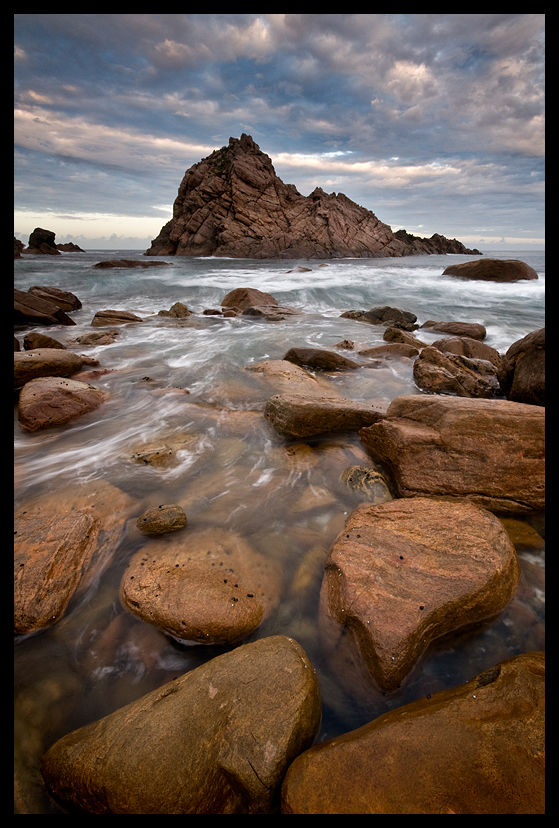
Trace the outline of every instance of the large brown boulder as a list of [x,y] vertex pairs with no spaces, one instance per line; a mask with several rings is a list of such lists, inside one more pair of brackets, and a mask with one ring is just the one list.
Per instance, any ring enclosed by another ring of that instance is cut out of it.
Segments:
[[393,500],[379,505],[360,504],[352,513],[332,545],[326,563],[320,596],[319,625],[325,648],[354,692],[361,686],[377,687],[386,692],[395,691],[410,672],[432,639],[463,626],[493,616],[507,604],[514,591],[520,572],[515,550],[501,522],[490,512],[466,502],[450,503],[427,498]]
[[64,616],[71,600],[83,595],[110,562],[125,524],[126,516],[133,502],[121,491],[102,480],[83,486],[73,486],[26,502],[16,509],[14,530],[14,629],[17,634],[28,634],[52,625]]
[[289,769],[282,787],[282,814],[545,814],[545,657],[543,653],[528,653],[513,657],[490,668],[463,685],[416,701],[388,712],[359,729],[311,748],[296,759]]
[[475,280],[484,280],[502,282],[512,282],[520,280],[530,280],[539,279],[536,271],[524,262],[516,260],[485,259],[451,265],[443,271],[443,275],[448,275]]
[[203,644],[220,644],[234,642],[253,632],[278,604],[282,587],[281,571],[275,562],[262,556],[241,537],[231,531],[215,528],[192,533],[180,538],[168,537],[166,544],[160,540],[149,542],[131,559],[121,581],[121,601],[128,611],[179,640]]
[[93,814],[267,814],[278,803],[280,786],[287,769],[296,756],[311,745],[320,724],[321,707],[317,676],[303,649],[293,638],[273,636],[237,648],[214,659],[103,718],[63,737],[44,756],[41,770],[49,792],[69,810]]
[[385,416],[386,407],[380,402],[375,406],[346,399],[309,396],[294,394],[278,394],[272,396],[266,404],[264,411],[265,418],[282,437],[289,439],[300,439],[333,431],[357,430],[378,421]]
[[[428,249],[419,250],[416,241],[396,235],[370,211],[358,205],[341,193],[328,194],[318,187],[308,196],[301,195],[293,185],[285,184],[276,174],[270,157],[261,151],[249,135],[243,134],[240,139],[230,138],[228,146],[215,151],[186,171],[173,206],[173,217],[161,230],[145,255],[216,256],[263,259],[269,258],[304,259],[308,258],[401,256],[442,251],[446,239],[433,237]],[[456,242],[462,252],[468,252],[460,243]]]
[[489,398],[500,395],[501,391],[497,375],[497,369],[493,363],[483,359],[472,359],[465,356],[448,353],[444,353],[436,347],[432,346],[423,348],[413,365],[413,376],[418,387],[430,393],[441,394],[449,393],[464,397],[474,397]]
[[144,268],[156,266],[165,266],[167,262],[147,262],[140,260],[118,259],[114,259],[110,260],[106,260],[95,264],[94,267],[98,269],[116,269],[129,268]]
[[86,383],[63,377],[46,376],[31,380],[24,385],[20,393],[18,403],[18,417],[21,428],[28,433],[65,424],[76,418],[94,410],[108,398],[106,393]]
[[264,390],[268,390],[268,396],[274,393],[294,393],[306,396],[329,397],[339,397],[335,387],[328,379],[322,376],[313,376],[309,371],[286,360],[265,360],[247,365],[244,370],[250,373]]
[[463,498],[497,512],[526,512],[543,509],[545,504],[545,408],[503,400],[475,399],[438,395],[397,397],[389,406],[386,418],[360,432],[360,436],[372,455],[387,463],[391,469],[399,496],[408,497],[427,495]]
[[222,308],[227,308],[234,309],[241,312],[249,308],[260,305],[273,305],[275,306],[279,304],[275,298],[271,295],[254,288],[237,288],[231,291],[222,299],[221,304]]
[[61,289],[48,286],[33,286],[28,289],[28,293],[51,302],[56,305],[64,311],[71,311],[80,309],[82,305],[81,301],[72,293]]
[[83,358],[60,345],[60,347],[37,348],[14,353],[14,388],[20,388],[32,379],[43,377],[68,377],[80,370],[83,364]]
[[532,332],[512,345],[507,351],[500,367],[498,376],[503,393],[509,400],[536,405],[545,406],[545,327]]
[[60,307],[53,302],[23,291],[14,288],[14,321],[16,324],[33,325],[76,325],[75,321],[68,316]]

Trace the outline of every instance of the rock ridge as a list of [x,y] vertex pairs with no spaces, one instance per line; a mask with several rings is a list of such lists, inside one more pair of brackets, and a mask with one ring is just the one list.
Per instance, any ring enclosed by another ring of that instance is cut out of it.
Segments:
[[144,255],[210,256],[263,259],[270,258],[336,258],[349,257],[372,258],[438,253],[480,254],[479,250],[469,250],[460,242],[435,234],[429,239],[422,239],[400,230],[395,233],[372,212],[358,205],[342,193],[325,193],[319,186],[308,196],[301,195],[294,185],[284,183],[276,174],[271,160],[248,135],[243,133],[239,139],[229,138],[229,144],[215,151],[187,170],[180,185],[173,209],[173,218],[165,225]]

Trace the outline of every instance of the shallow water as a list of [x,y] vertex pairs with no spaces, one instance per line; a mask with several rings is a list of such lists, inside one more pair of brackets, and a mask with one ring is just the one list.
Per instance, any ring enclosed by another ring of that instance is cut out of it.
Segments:
[[[362,500],[339,479],[347,465],[372,465],[357,435],[348,433],[287,446],[260,416],[263,404],[273,391],[245,366],[267,359],[280,359],[290,346],[330,347],[348,338],[360,349],[383,343],[383,328],[338,317],[342,311],[389,305],[416,313],[420,324],[428,319],[479,322],[487,326],[487,343],[503,352],[516,340],[544,324],[544,253],[499,254],[499,258],[519,258],[536,268],[539,280],[502,285],[441,277],[445,266],[477,257],[436,256],[381,260],[337,260],[320,269],[319,262],[262,262],[216,259],[169,259],[169,267],[127,271],[93,270],[92,264],[106,258],[141,258],[139,251],[98,251],[55,257],[27,257],[15,262],[15,286],[50,285],[73,291],[84,305],[71,315],[77,326],[37,328],[67,345],[91,329],[94,312],[109,308],[134,310],[145,322],[121,327],[114,345],[74,349],[99,360],[103,374],[87,380],[110,394],[106,404],[64,427],[25,435],[14,417],[15,503],[18,508],[34,497],[103,479],[130,495],[132,505],[111,564],[83,598],[71,604],[65,616],[48,630],[15,639],[16,763],[22,783],[17,796],[21,813],[61,813],[42,790],[37,767],[46,748],[71,729],[101,717],[227,649],[223,647],[185,647],[124,611],[118,598],[121,575],[130,557],[145,541],[135,529],[135,518],[151,505],[180,503],[188,516],[187,532],[212,526],[226,527],[244,536],[255,549],[280,561],[284,575],[279,610],[252,635],[250,640],[277,633],[291,635],[302,644],[318,672],[323,698],[323,719],[318,742],[357,727],[389,709],[438,690],[460,684],[505,658],[544,646],[543,515],[521,518],[514,528],[529,535],[517,546],[523,573],[514,597],[499,617],[473,630],[451,634],[432,645],[398,693],[371,699],[371,709],[363,709],[347,695],[323,659],[316,628],[316,613],[324,559],[345,518]],[[398,360],[376,367],[348,352],[364,364],[360,370],[321,377],[326,387],[357,401],[390,400],[400,395],[421,393],[414,383],[411,360]],[[219,308],[224,294],[239,286],[253,286],[305,313],[280,323],[200,315],[205,308]],[[132,455],[162,441],[183,440],[172,465],[155,467],[134,462]],[[183,321],[156,315],[179,300],[196,313]],[[420,331],[416,335],[430,343],[442,335]],[[309,273],[287,273],[299,264],[313,269]],[[26,329],[15,331],[22,341]]]

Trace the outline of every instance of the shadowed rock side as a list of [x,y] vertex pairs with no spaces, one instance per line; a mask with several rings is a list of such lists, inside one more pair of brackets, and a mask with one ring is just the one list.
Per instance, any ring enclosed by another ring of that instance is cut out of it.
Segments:
[[242,134],[240,139],[230,138],[228,144],[194,165],[184,174],[173,209],[173,217],[163,228],[145,255],[212,256],[261,259],[268,258],[395,257],[420,254],[441,253],[479,254],[478,250],[469,250],[461,243],[436,234],[429,239],[412,236],[403,231],[395,233],[369,210],[356,204],[343,194],[327,193],[318,187],[308,196],[301,195],[293,185],[284,183],[276,174],[270,157],[261,151],[249,135]]

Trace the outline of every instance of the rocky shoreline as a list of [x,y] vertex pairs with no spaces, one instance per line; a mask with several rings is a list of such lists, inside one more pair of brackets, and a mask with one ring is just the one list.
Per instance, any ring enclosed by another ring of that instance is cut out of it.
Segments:
[[[139,515],[133,498],[108,483],[100,481],[26,501],[17,511],[15,530],[15,630],[18,635],[38,634],[62,619],[71,600],[85,593],[109,564],[115,547],[130,521],[144,541],[123,572],[118,600],[125,611],[181,643],[230,646],[230,650],[115,712],[64,736],[45,749],[40,771],[48,792],[66,813],[272,813],[467,813],[544,813],[544,654],[531,651],[497,663],[468,683],[400,707],[343,736],[313,746],[320,725],[321,687],[315,665],[295,638],[277,634],[250,641],[266,619],[281,611],[285,585],[280,567],[240,534],[221,527],[193,529],[181,504],[163,504]],[[305,440],[351,431],[361,439],[363,463],[349,465],[324,495],[335,499],[335,486],[349,485],[363,492],[363,503],[350,514],[328,551],[319,551],[311,569],[322,579],[316,627],[329,670],[360,705],[379,692],[390,695],[406,681],[432,640],[493,617],[508,605],[519,584],[520,566],[512,526],[515,516],[535,514],[544,509],[545,330],[534,331],[501,354],[484,343],[484,327],[454,320],[424,321],[399,308],[349,309],[344,315],[383,330],[384,345],[358,351],[348,339],[329,349],[287,347],[283,358],[251,364],[244,371],[268,397],[259,410],[231,411],[184,401],[185,408],[202,424],[229,418],[232,432],[242,437],[256,421],[266,425],[284,447],[280,458],[288,476],[312,449]],[[63,425],[102,406],[107,397],[86,379],[103,366],[77,351],[119,337],[119,326],[143,323],[131,310],[106,310],[91,319],[92,332],[68,349],[47,335],[27,332],[13,355],[19,426],[28,433]],[[395,398],[389,406],[359,404],[332,391],[329,374],[373,370],[387,360],[413,360],[415,381],[423,393]],[[263,319],[277,324],[301,311],[279,305],[275,297],[252,288],[236,288],[201,315]],[[61,324],[57,310],[70,315],[79,299],[36,287],[17,302],[45,303],[19,319],[19,325]],[[191,438],[187,434],[132,453],[130,462],[165,467]],[[179,302],[153,314],[184,320],[194,313]],[[422,330],[442,333],[430,346],[420,339]]]

